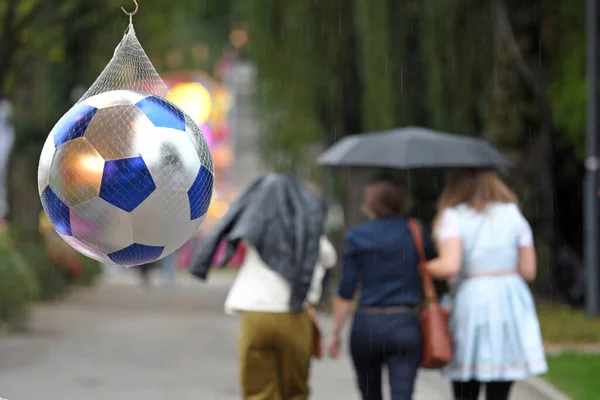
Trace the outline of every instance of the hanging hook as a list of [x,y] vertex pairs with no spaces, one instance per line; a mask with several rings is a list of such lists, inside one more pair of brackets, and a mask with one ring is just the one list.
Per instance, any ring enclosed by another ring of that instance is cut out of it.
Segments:
[[137,1],[138,0],[133,0],[133,3],[134,1],[136,7],[134,11],[130,13],[123,7],[121,7],[121,9],[124,13],[130,17],[130,24],[132,24],[132,19],[133,15],[137,14],[137,13],[139,10],[139,5]]

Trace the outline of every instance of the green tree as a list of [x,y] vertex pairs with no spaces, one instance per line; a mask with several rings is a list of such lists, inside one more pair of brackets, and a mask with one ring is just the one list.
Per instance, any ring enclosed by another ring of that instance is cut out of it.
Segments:
[[22,49],[28,38],[28,28],[38,17],[43,9],[42,1],[30,0],[8,0],[0,4],[0,47],[0,59],[3,61],[0,64],[0,97],[6,97],[8,90],[9,80],[14,77],[13,71],[17,71],[23,58]]

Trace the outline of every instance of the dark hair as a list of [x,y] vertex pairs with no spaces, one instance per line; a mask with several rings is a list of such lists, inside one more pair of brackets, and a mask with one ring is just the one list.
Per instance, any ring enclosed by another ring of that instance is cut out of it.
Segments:
[[393,216],[395,215],[399,216],[408,213],[411,204],[404,185],[396,181],[384,178],[376,178],[368,183],[365,189],[365,196],[364,203],[365,207],[377,217]]

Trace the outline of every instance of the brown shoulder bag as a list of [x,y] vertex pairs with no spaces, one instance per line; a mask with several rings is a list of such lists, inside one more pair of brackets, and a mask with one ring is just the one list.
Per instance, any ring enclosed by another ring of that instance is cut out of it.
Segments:
[[438,301],[432,278],[427,269],[422,230],[419,222],[415,219],[409,220],[409,226],[419,257],[419,267],[425,300],[420,312],[420,320],[423,338],[423,354],[422,367],[428,369],[437,369],[443,367],[451,361],[452,357],[452,343],[448,328],[448,319],[449,315],[448,311],[441,307]]

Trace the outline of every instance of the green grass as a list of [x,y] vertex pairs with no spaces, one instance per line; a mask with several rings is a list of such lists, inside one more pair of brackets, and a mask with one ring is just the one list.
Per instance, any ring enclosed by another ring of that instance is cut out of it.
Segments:
[[600,380],[598,377],[598,371],[600,371],[600,355],[588,354],[561,354],[563,355],[548,356],[549,371],[545,376],[545,378],[574,400],[597,400],[600,396]]
[[545,342],[550,343],[600,343],[600,320],[587,318],[582,310],[573,310],[567,306],[551,305],[540,305],[537,310],[543,337]]

